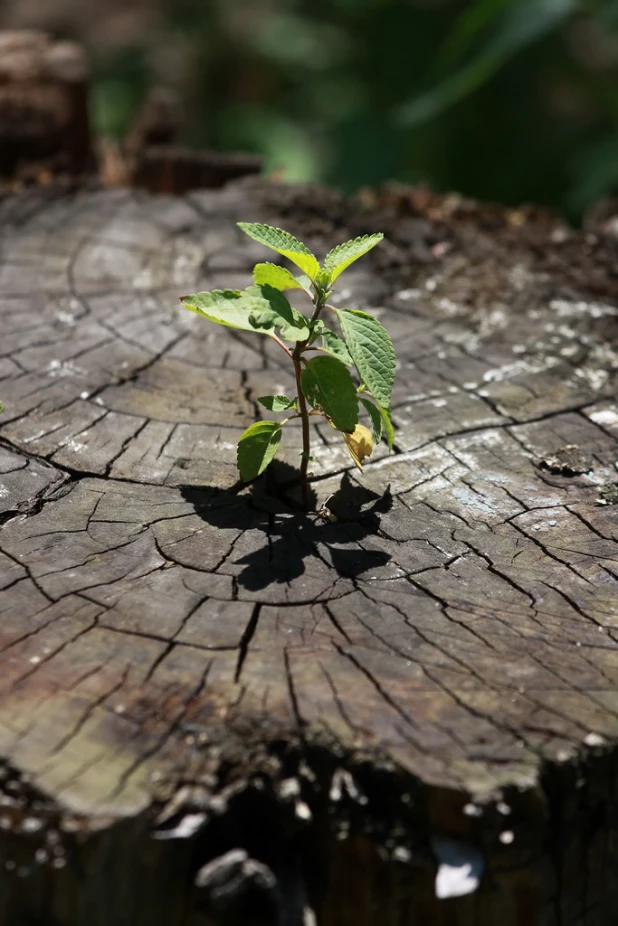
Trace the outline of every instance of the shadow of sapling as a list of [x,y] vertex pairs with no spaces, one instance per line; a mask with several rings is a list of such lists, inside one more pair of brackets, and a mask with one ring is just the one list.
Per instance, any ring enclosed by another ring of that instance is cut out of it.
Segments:
[[[255,549],[233,561],[234,565],[243,567],[237,578],[239,585],[250,591],[258,591],[273,583],[288,583],[303,575],[307,558],[316,556],[336,571],[339,577],[353,578],[385,565],[391,557],[382,551],[364,550],[362,540],[378,531],[381,515],[392,508],[392,497],[389,489],[382,497],[356,484],[345,473],[339,490],[328,501],[328,510],[336,520],[327,520],[317,514],[298,513],[290,505],[287,491],[298,485],[298,475],[294,468],[277,460],[271,467],[273,471],[267,483],[259,480],[251,486],[246,494],[236,495],[211,487],[182,486],[181,491],[183,498],[192,504],[197,515],[208,524],[218,528],[261,532],[263,536],[256,543]],[[276,494],[269,494],[270,487],[275,487]]]

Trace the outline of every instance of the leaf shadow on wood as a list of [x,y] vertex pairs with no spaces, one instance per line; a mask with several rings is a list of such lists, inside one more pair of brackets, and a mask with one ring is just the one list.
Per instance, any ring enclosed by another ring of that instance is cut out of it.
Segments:
[[[337,520],[330,520],[316,513],[301,513],[291,507],[294,492],[298,484],[297,471],[288,465],[277,461],[268,481],[258,480],[249,489],[248,494],[236,495],[211,487],[181,486],[181,493],[184,499],[192,504],[197,515],[210,525],[221,529],[248,532],[243,541],[237,539],[226,563],[235,574],[239,585],[250,591],[257,591],[275,583],[288,584],[306,574],[306,560],[313,559],[334,570],[337,577],[354,579],[364,573],[384,566],[391,558],[387,552],[363,549],[362,540],[378,532],[381,515],[392,508],[392,496],[389,489],[381,496],[352,482],[347,473],[343,477],[340,489],[328,499],[328,510]],[[234,558],[234,550],[250,549]],[[313,492],[312,506],[317,500]]]

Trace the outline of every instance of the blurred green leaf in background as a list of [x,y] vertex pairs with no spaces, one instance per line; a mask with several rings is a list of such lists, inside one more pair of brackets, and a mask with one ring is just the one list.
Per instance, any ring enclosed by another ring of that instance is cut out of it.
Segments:
[[556,207],[575,220],[597,197],[618,192],[618,0],[261,0],[55,0],[4,0],[0,15],[0,28],[39,27],[85,42],[94,70],[94,120],[100,132],[120,136],[126,131],[149,85],[156,83],[176,88],[185,105],[185,142],[222,150],[243,149],[262,154],[267,172],[277,171],[284,179],[325,181],[348,192],[389,179],[427,183],[437,189],[456,189],[465,194],[510,203],[531,201]]

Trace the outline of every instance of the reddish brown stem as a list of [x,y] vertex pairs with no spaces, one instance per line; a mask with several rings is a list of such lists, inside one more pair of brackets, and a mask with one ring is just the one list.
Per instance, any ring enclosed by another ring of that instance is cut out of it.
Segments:
[[[300,479],[302,502],[305,511],[309,510],[308,468],[310,457],[310,434],[309,413],[301,385],[301,363],[306,362],[302,356],[303,351],[307,348],[309,338],[305,341],[298,342],[293,352],[292,357],[294,364],[298,398],[298,407],[302,428],[302,437],[303,447],[300,470]],[[311,323],[315,322],[318,318],[324,303],[322,294],[316,287],[314,299],[314,311],[311,319]]]
[[279,337],[273,332],[269,335],[285,352],[290,358],[293,358],[293,354]]
[[298,406],[301,419],[303,447],[300,470],[300,478],[302,501],[305,511],[309,511],[308,472],[308,466],[310,454],[310,435],[309,416],[305,399],[301,386],[301,365],[299,348],[297,347],[293,355],[296,379],[298,400]]

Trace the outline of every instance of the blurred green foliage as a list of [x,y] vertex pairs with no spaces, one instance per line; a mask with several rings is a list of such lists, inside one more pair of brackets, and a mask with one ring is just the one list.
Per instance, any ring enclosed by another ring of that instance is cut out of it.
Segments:
[[592,200],[618,189],[618,0],[365,0],[161,0],[156,19],[127,45],[90,50],[95,62],[95,119],[104,132],[122,135],[148,86],[154,82],[175,86],[185,103],[185,141],[222,150],[243,149],[262,154],[267,172],[278,171],[287,180],[323,180],[348,192],[389,179],[427,183],[437,189],[456,189],[471,196],[511,203],[530,201],[553,205],[575,220]]

